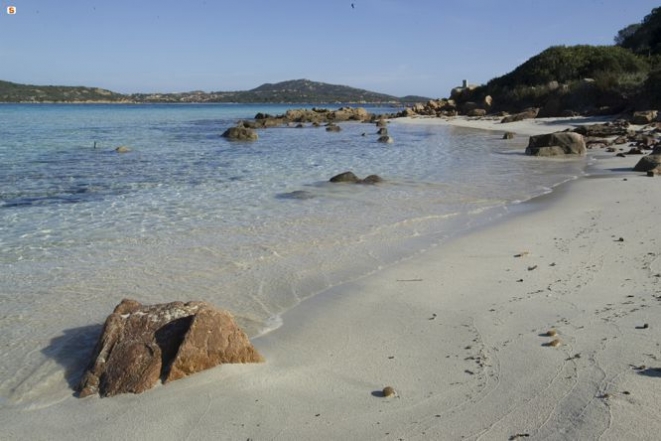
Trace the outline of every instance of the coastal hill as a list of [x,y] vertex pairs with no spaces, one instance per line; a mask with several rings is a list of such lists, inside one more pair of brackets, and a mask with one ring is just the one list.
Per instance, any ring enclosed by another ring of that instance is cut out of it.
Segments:
[[107,90],[99,88],[60,86],[40,86],[19,84],[5,81],[0,81],[0,102],[115,102],[130,101],[127,96]]
[[248,91],[218,92],[195,91],[179,93],[148,93],[122,94],[99,88],[59,86],[41,86],[18,84],[0,80],[0,102],[105,102],[128,103],[308,103],[312,104],[323,103],[385,103],[398,104],[425,101],[430,98],[417,96],[397,97],[342,85],[337,85],[311,81],[306,79],[301,79],[274,83],[267,83]]

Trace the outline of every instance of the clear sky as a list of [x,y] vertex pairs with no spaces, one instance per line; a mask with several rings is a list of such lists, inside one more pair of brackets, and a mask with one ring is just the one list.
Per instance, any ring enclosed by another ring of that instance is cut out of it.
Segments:
[[[465,79],[476,85],[506,73],[551,45],[611,45],[618,30],[640,21],[661,3],[657,0],[235,0],[63,0],[0,0],[0,79],[22,83],[101,87],[124,93],[140,92],[223,91],[249,90],[262,84],[302,78],[329,83],[346,85],[398,96],[414,94],[437,98],[448,96],[451,89]],[[16,6],[15,15],[7,15],[7,6]]]

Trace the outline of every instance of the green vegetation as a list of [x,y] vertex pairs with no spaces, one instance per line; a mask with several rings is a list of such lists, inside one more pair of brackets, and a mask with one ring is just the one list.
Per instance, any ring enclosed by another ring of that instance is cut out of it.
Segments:
[[619,31],[615,39],[616,44],[637,54],[650,57],[654,55],[661,55],[661,7],[653,9],[639,24],[630,25]]
[[630,25],[620,30],[614,38],[616,46],[553,46],[533,57],[506,75],[493,79],[486,84],[465,94],[462,99],[479,102],[489,95],[493,98],[494,110],[520,111],[528,107],[541,107],[540,116],[556,116],[566,113],[615,113],[636,108],[661,107],[661,8],[656,8],[639,23]]
[[550,104],[553,109],[547,109],[550,113],[557,114],[560,110],[571,109],[582,113],[602,110],[621,111],[626,107],[631,97],[637,95],[650,70],[649,64],[642,58],[628,50],[615,46],[594,46],[581,45],[572,47],[558,46],[552,47],[531,58],[509,74],[493,79],[485,86],[474,92],[484,95],[491,95],[498,108],[502,110],[516,111],[528,107],[544,107]]

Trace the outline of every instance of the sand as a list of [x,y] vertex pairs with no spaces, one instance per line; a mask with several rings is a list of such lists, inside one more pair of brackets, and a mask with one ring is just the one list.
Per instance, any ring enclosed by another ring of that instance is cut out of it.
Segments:
[[[0,409],[0,438],[11,440],[36,439],[281,440],[389,439],[480,440],[549,439],[582,440],[653,440],[661,433],[661,272],[661,245],[656,223],[661,216],[661,180],[629,171],[638,158],[616,158],[611,154],[597,158],[598,173],[562,186],[551,194],[522,205],[518,213],[353,282],[329,290],[285,314],[283,327],[253,341],[268,361],[260,365],[225,365],[138,395],[123,395],[108,399],[63,397],[59,402],[32,409],[13,407]],[[523,134],[566,124],[529,122],[505,129]],[[396,390],[396,396],[383,397],[386,385]],[[462,120],[447,122],[434,121],[425,123],[462,124]]]

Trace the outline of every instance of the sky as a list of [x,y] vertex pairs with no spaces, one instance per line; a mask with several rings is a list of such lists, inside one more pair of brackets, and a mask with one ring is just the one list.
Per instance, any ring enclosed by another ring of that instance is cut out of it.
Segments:
[[[303,78],[333,84],[339,84],[397,96],[418,95],[434,98],[448,97],[452,88],[466,80],[471,84],[481,84],[511,71],[528,59],[552,45],[612,45],[618,30],[640,21],[661,3],[657,0],[232,0],[103,0],[0,0],[0,80],[27,84],[99,87],[122,93],[249,90],[263,84]],[[14,6],[16,14],[7,14],[8,6]]]

